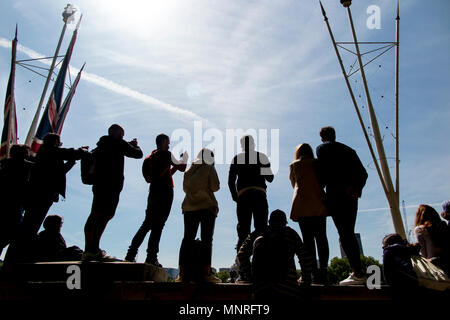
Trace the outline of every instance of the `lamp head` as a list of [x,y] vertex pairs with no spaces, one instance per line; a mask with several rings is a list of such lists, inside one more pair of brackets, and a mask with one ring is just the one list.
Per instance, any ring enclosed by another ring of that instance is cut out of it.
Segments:
[[350,6],[352,2],[352,0],[340,0],[341,4],[345,7],[346,7],[346,8]]

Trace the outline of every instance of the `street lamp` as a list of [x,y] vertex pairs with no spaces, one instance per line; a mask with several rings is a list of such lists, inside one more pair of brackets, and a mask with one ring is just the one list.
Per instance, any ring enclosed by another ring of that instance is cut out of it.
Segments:
[[346,8],[350,6],[352,2],[352,0],[340,0],[341,4],[345,7],[346,7]]

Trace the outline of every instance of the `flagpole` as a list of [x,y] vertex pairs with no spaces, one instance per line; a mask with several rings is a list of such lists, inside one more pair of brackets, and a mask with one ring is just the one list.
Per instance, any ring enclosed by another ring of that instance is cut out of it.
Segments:
[[63,13],[63,18],[64,24],[53,58],[49,71],[39,103],[35,114],[28,133],[26,139],[25,144],[31,147],[34,136],[36,132],[36,128],[38,124],[41,110],[50,81],[53,75],[53,72],[59,52],[61,45],[67,26],[67,25],[74,13],[74,11],[69,11],[75,9],[68,4],[65,9]]
[[345,80],[357,115],[359,121],[370,152],[371,156],[376,168],[382,187],[385,193],[386,197],[389,197],[389,194],[385,185],[379,165],[369,137],[366,129],[354,95],[353,90],[350,83],[344,67],[342,59],[340,54],[332,31],[324,8],[321,2],[319,0],[324,20],[326,23],[335,51]]
[[15,91],[14,87],[15,81],[15,67],[16,59],[17,37],[18,27],[16,23],[15,36],[13,42],[13,48],[11,64],[11,99],[10,106],[11,104],[9,120],[8,140],[7,153],[7,158],[9,155],[9,151],[12,143],[17,143],[17,126],[15,104]]
[[406,235],[398,204],[395,200],[395,192],[386,157],[381,137],[377,120],[370,95],[363,64],[352,17],[351,10],[350,11],[351,0],[341,0],[341,2],[347,10],[349,20],[353,37],[363,84],[368,106],[370,119],[374,137],[375,143],[377,150],[385,184],[389,195],[388,200],[395,231],[397,233],[403,238],[406,239]]
[[400,27],[399,4],[399,0],[397,2],[396,32],[396,66],[395,89],[395,117],[396,134],[395,132],[396,140],[396,196],[396,200],[399,207],[400,201],[400,191],[399,187],[400,183],[399,166],[400,159],[399,161],[399,53]]

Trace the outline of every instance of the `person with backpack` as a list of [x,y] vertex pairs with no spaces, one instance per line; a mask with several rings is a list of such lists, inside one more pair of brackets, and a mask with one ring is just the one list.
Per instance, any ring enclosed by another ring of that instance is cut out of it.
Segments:
[[366,278],[361,265],[359,245],[355,233],[355,227],[357,215],[358,201],[362,194],[362,190],[365,185],[368,175],[358,156],[354,150],[346,145],[336,141],[336,134],[333,127],[325,127],[320,130],[320,136],[323,143],[317,147],[316,151],[317,157],[323,170],[326,189],[326,202],[328,213],[331,215],[339,235],[341,244],[350,264],[352,271],[348,278],[339,283],[344,286],[351,285],[362,285],[366,283]]
[[[311,253],[314,261],[313,279],[313,283],[325,285],[328,283],[327,278],[327,273],[329,254],[329,249],[326,231],[326,220],[328,215],[325,204],[325,194],[323,189],[322,174],[319,161],[314,158],[313,150],[310,145],[306,143],[299,144],[295,151],[294,161],[290,165],[290,173],[289,178],[294,191],[292,202],[290,218],[299,224],[303,239],[305,245]],[[319,263],[319,268],[317,268],[316,251],[316,246]]]
[[237,228],[238,240],[236,250],[238,251],[244,241],[251,231],[252,216],[255,230],[263,229],[267,226],[268,212],[268,207],[266,191],[267,187],[266,182],[272,182],[274,178],[268,157],[263,153],[255,151],[255,143],[252,135],[244,135],[240,140],[241,147],[243,151],[234,157],[231,163],[229,171],[228,182],[229,189],[233,200],[237,203],[236,211],[238,223]]
[[172,177],[178,170],[182,172],[186,171],[186,163],[188,159],[188,152],[182,153],[180,161],[176,160],[169,150],[170,144],[170,140],[168,136],[164,134],[159,134],[156,138],[156,143],[157,149],[152,152],[143,162],[142,171],[144,178],[150,185],[145,219],[132,240],[125,258],[126,261],[135,262],[138,250],[148,232],[151,230],[148,242],[146,263],[154,265],[158,267],[162,267],[158,260],[159,244],[165,223],[170,213],[173,200],[173,188],[174,186]]
[[[311,283],[311,276],[313,268],[313,261],[312,256],[303,243],[298,233],[287,225],[286,214],[280,210],[275,210],[270,215],[269,226],[262,230],[256,230],[249,235],[240,248],[237,256],[239,263],[239,279],[236,283],[249,282],[253,282],[255,299],[263,299],[268,298],[277,299],[298,297],[299,292],[298,289],[299,283],[303,286],[309,286]],[[302,274],[301,279],[298,279],[294,258],[296,255],[301,267]],[[253,254],[253,260],[249,260]]]
[[[184,235],[180,249],[179,258],[179,275],[175,282],[182,282],[190,278],[195,278],[193,275],[200,273],[203,281],[215,283],[222,281],[211,273],[212,245],[215,221],[219,210],[217,201],[214,195],[220,188],[220,184],[216,170],[214,166],[214,154],[211,150],[204,148],[199,153],[197,157],[186,171],[184,175],[183,185],[183,189],[186,195],[182,204],[182,210],[184,218]],[[193,270],[187,266],[194,264],[192,252],[195,245],[195,237],[200,224],[201,226],[201,238],[198,263],[203,270]]]
[[109,221],[113,218],[118,204],[124,181],[124,157],[139,159],[144,157],[136,139],[134,139],[128,142],[123,139],[125,133],[123,128],[117,124],[112,124],[108,130],[108,135],[102,136],[97,143],[97,147],[95,151],[95,163],[93,187],[93,199],[91,211],[84,228],[85,236],[85,250],[82,257],[82,261],[98,261],[102,262],[113,261],[117,261],[118,259],[108,255],[105,251],[100,249],[100,243],[101,237]]

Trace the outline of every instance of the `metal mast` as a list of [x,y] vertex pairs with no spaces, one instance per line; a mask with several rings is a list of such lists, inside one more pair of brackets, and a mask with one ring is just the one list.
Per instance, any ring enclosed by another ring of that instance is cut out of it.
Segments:
[[[382,141],[377,119],[375,113],[370,95],[361,54],[355,30],[352,16],[350,8],[352,0],[340,0],[341,3],[347,10],[356,52],[357,59],[366,97],[369,113],[369,115],[377,152],[379,160],[376,159],[375,155],[359,112],[357,104],[346,73],[338,50],[337,45],[329,25],[328,19],[321,3],[322,12],[334,46],[342,70],[353,102],[368,145],[378,173],[384,191],[388,201],[394,226],[395,232],[399,234],[406,239],[406,235],[400,211],[398,197],[399,193],[394,188],[385,153],[384,146]],[[399,184],[398,173],[398,137],[397,135],[396,150],[396,183],[397,189]],[[396,94],[398,99],[398,57],[397,59]],[[396,132],[398,136],[398,111],[396,111]],[[398,36],[399,24],[397,19],[397,46],[398,44]],[[396,98],[396,110],[398,110],[398,101]]]
[[39,120],[41,108],[43,104],[48,87],[53,74],[53,72],[59,52],[61,45],[67,26],[67,24],[73,21],[75,14],[76,8],[69,4],[68,3],[62,14],[63,18],[64,24],[55,52],[44,87],[37,109],[26,138],[25,144],[31,147],[32,142],[34,137]]

